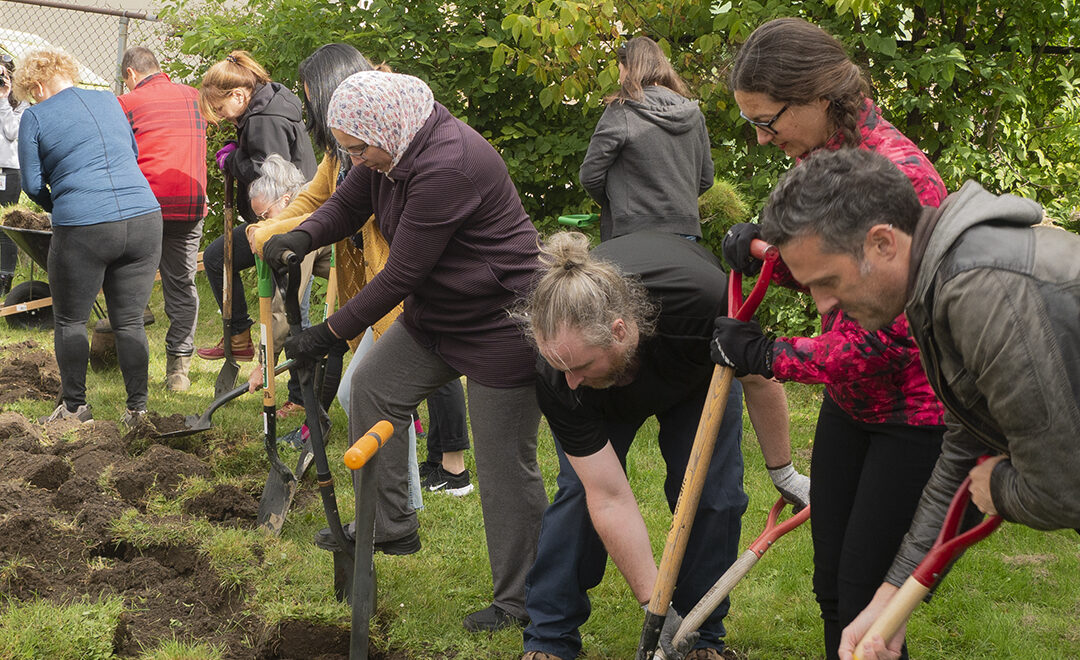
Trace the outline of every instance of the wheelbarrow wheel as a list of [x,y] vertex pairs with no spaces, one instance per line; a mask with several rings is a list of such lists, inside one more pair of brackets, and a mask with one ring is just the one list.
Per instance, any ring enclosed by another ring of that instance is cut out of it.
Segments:
[[[53,324],[53,313],[50,305],[12,314],[5,317],[9,326],[15,329],[38,329],[51,328]],[[52,296],[48,282],[31,280],[13,287],[3,302],[6,307],[46,298]]]

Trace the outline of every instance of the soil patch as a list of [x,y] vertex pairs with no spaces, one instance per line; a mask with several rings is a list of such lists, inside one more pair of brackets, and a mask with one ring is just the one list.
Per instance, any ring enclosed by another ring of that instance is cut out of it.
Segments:
[[5,213],[2,218],[2,224],[9,227],[47,231],[51,231],[51,223],[47,215],[34,212],[22,207],[16,207]]
[[204,517],[212,521],[236,523],[254,523],[257,517],[258,509],[258,503],[250,494],[235,486],[227,484],[218,484],[208,492],[202,493],[185,503],[184,513]]
[[[0,358],[0,405],[9,404],[20,399],[57,400],[60,390],[60,376],[56,361],[52,354],[36,346],[26,347],[17,344],[0,347],[5,355]],[[23,342],[23,344],[33,344],[33,342]]]

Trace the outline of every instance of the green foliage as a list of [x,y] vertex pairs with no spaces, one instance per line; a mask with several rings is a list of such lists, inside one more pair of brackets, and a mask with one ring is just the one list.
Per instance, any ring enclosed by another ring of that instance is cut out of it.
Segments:
[[122,598],[111,596],[98,599],[85,598],[65,606],[61,606],[38,600],[22,603],[9,600],[0,611],[0,657],[30,660],[107,660],[113,657],[113,642],[124,608]]

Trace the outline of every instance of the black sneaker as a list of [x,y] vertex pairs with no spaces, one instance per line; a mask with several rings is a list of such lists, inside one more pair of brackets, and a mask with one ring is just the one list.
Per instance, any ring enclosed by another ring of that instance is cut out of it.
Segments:
[[430,473],[423,484],[429,492],[444,492],[459,497],[471,493],[474,487],[471,483],[469,470],[467,469],[458,474],[452,474],[439,466]]
[[441,463],[425,460],[419,464],[418,469],[420,479],[422,484],[424,484],[431,473],[435,471],[436,469],[441,467]]
[[529,618],[520,618],[508,613],[496,605],[492,605],[482,610],[467,615],[463,621],[463,627],[470,632],[496,631],[511,627],[526,627],[529,622]]
[[[382,542],[375,542],[374,551],[390,555],[409,555],[417,552],[422,548],[418,533],[415,531],[403,538]],[[314,541],[315,545],[322,549],[332,551],[343,551],[328,526],[315,534]],[[351,522],[343,526],[345,537],[350,541],[355,541],[355,523]]]

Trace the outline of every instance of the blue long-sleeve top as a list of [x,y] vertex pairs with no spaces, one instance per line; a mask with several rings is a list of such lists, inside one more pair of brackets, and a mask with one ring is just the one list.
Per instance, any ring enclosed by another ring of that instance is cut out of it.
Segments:
[[32,200],[51,213],[53,226],[90,225],[127,219],[155,211],[160,207],[137,163],[137,146],[130,126],[115,96],[109,92],[70,87],[27,109],[20,124],[18,151],[23,189]]

